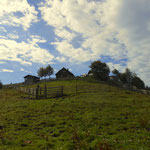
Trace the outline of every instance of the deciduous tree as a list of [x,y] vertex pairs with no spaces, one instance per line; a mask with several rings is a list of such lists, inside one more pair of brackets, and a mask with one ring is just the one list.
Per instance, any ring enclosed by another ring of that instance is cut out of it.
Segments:
[[49,75],[49,79],[50,77],[54,72],[54,69],[49,65],[46,67],[46,72],[48,77]]
[[99,61],[96,61],[92,62],[90,66],[91,70],[90,70],[92,74],[93,72],[94,77],[97,79],[104,81],[108,80],[109,75],[110,71],[110,70],[106,63],[104,63],[98,60]]
[[40,67],[37,72],[37,73],[40,78],[44,77],[44,68],[42,67]]
[[0,82],[0,89],[2,89],[3,85],[1,81]]

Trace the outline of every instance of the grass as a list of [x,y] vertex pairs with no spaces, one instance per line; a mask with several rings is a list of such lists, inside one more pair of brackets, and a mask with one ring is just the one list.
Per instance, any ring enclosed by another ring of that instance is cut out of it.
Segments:
[[[11,89],[5,89],[0,91],[0,150],[66,150],[149,150],[150,142],[150,97],[137,93],[119,89],[103,84],[99,84],[100,86],[99,92],[91,93],[82,93],[74,94],[74,88],[76,84],[81,85],[89,85],[93,86],[98,84],[96,83],[91,83],[84,81],[56,81],[47,83],[48,86],[54,86],[63,85],[71,88],[65,88],[66,96],[58,98],[50,99],[35,100],[23,99],[23,94]],[[39,86],[44,86],[44,82]]]

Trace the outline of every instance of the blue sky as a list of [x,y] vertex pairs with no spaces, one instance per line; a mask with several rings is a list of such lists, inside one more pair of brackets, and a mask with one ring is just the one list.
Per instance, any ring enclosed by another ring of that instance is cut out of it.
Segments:
[[55,69],[55,73],[64,66],[69,69],[76,75],[80,75],[88,72],[90,63],[95,60],[100,60],[107,63],[111,70],[115,68],[122,72],[127,67],[134,71],[144,80],[147,85],[150,85],[150,78],[149,80],[150,72],[150,61],[149,57],[150,51],[150,0],[126,0],[124,1],[118,0],[41,0],[4,0],[0,2],[0,80],[5,84],[10,83],[23,82],[23,77],[28,74],[37,75],[37,71],[39,67],[44,67],[49,64]]

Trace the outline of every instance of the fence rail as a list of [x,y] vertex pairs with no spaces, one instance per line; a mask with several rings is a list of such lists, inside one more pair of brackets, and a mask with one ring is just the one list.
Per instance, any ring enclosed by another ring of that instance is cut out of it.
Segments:
[[[65,95],[71,94],[84,93],[93,93],[102,91],[106,91],[108,90],[109,92],[109,89],[105,89],[100,85],[81,85],[65,86],[60,86],[50,87],[45,84],[46,85],[42,87],[41,88],[38,84],[36,88],[33,88],[19,87],[18,86],[12,87],[19,91],[26,94],[29,97],[27,98],[36,99],[44,99],[58,97]],[[133,89],[129,91],[133,91],[141,93],[146,95],[150,95],[150,91],[143,90],[139,89],[134,90],[135,89]]]
[[64,92],[63,94],[63,86],[51,87],[47,87],[47,85],[43,86],[45,87],[40,87],[38,84],[36,88],[32,88],[18,87],[14,87],[15,89],[23,93],[27,94],[28,98],[34,99],[49,98],[61,96],[63,96]]

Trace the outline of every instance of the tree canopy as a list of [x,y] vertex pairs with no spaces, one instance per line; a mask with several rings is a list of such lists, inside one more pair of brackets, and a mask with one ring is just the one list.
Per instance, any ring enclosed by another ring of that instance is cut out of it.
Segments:
[[44,77],[49,76],[50,79],[50,77],[54,72],[53,68],[49,65],[45,68],[44,67],[40,67],[37,72],[37,73],[40,78]]
[[132,72],[128,67],[127,69],[126,67],[125,72],[121,73],[116,69],[113,70],[112,73],[119,77],[120,81],[124,83],[131,84],[129,85],[135,86],[140,89],[144,89],[145,87],[145,83],[135,74],[137,73]]
[[92,62],[90,66],[89,67],[91,68],[90,72],[93,73],[94,77],[97,79],[104,81],[108,80],[109,75],[110,71],[110,70],[106,63],[104,63],[98,60],[99,61],[96,61]]
[[131,84],[134,86],[135,86],[140,89],[144,89],[145,87],[145,83],[137,76],[135,76],[132,80]]
[[3,85],[1,81],[0,82],[0,89],[2,89]]
[[50,77],[54,72],[54,70],[49,64],[46,68],[46,73],[48,77],[49,75],[49,79]]

